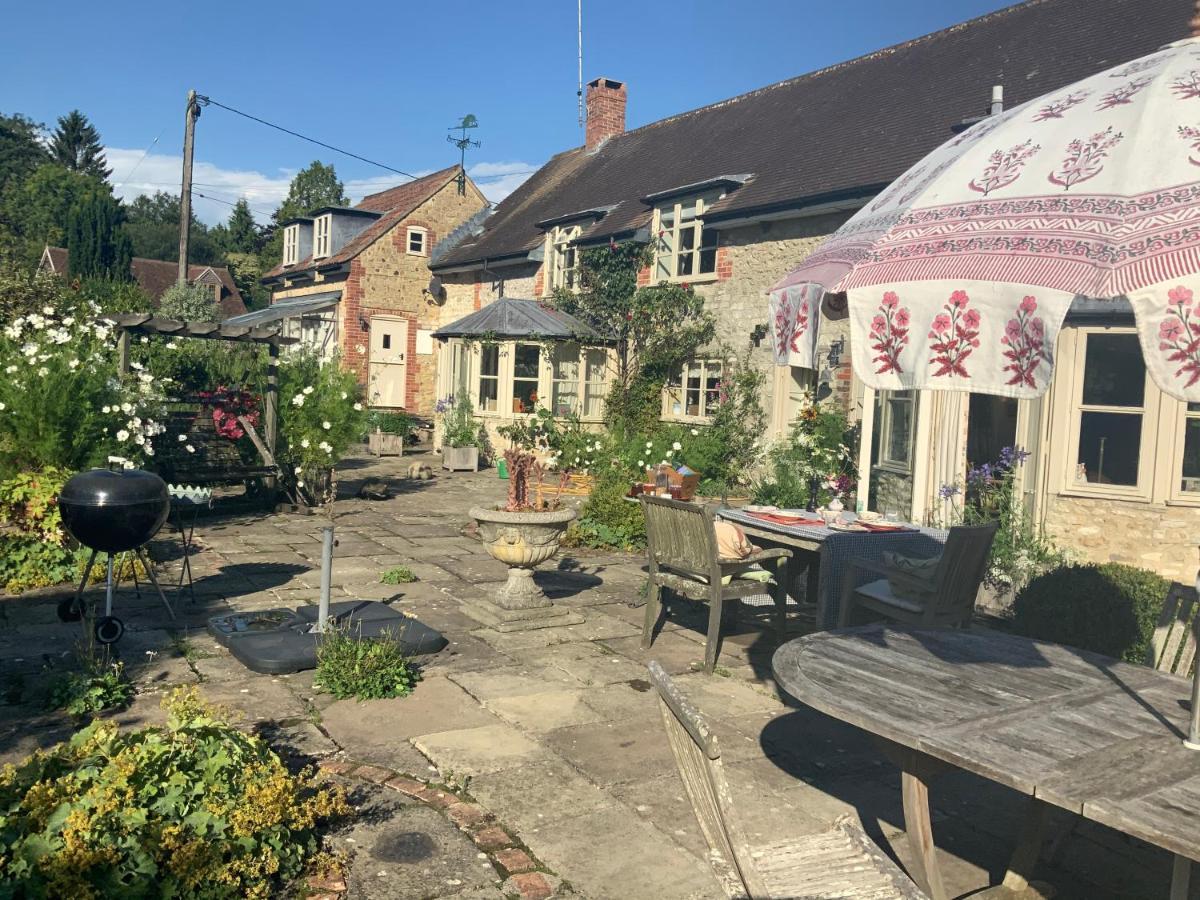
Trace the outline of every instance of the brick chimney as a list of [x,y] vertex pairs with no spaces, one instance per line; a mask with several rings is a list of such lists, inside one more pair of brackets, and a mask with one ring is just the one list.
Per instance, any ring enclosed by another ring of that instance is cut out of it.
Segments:
[[590,152],[595,151],[609,138],[623,133],[625,129],[625,116],[627,96],[626,85],[622,82],[602,77],[588,83],[586,98],[586,150]]

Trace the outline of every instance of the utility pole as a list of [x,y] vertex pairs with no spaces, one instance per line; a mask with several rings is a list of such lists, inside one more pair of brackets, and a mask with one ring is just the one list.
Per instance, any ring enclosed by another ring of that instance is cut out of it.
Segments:
[[183,153],[183,164],[180,213],[181,217],[180,226],[178,281],[182,285],[187,282],[190,233],[192,178],[195,122],[200,114],[200,108],[194,88],[188,92],[185,120],[185,133]]

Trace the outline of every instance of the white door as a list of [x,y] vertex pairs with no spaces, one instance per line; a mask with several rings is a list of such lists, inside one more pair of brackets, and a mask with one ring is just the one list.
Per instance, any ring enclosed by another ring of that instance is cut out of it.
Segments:
[[369,389],[370,405],[380,407],[406,407],[405,385],[406,380],[408,337],[408,323],[405,319],[389,316],[373,316],[370,321]]

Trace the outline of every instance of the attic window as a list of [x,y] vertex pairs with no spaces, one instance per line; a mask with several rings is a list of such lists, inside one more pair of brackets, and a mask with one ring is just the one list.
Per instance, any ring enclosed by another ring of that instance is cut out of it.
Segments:
[[720,194],[713,193],[696,197],[667,201],[655,208],[655,258],[654,281],[681,281],[703,279],[715,276],[718,232],[703,227],[703,212],[720,198]]
[[331,252],[331,236],[332,214],[326,214],[318,217],[314,220],[313,253],[313,258],[317,259],[329,256]]
[[283,265],[295,265],[298,261],[299,239],[299,224],[286,226],[284,230],[283,247]]
[[427,255],[427,234],[426,229],[416,226],[410,226],[407,230],[406,246],[408,254],[423,256]]
[[552,289],[563,289],[574,292],[578,289],[578,250],[574,243],[581,233],[581,225],[557,226],[548,235],[549,246],[546,257],[549,269],[547,282]]

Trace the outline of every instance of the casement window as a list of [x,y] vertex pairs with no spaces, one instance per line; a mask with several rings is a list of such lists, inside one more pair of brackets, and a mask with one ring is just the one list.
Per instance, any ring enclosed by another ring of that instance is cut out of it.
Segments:
[[328,257],[331,253],[332,214],[326,214],[318,217],[314,220],[313,251],[313,259]]
[[703,222],[704,210],[718,199],[719,195],[710,195],[668,202],[656,207],[654,219],[655,246],[654,281],[676,281],[701,280],[715,276],[718,234],[714,229],[705,229]]
[[478,400],[475,408],[482,412],[490,412],[494,413],[499,411],[500,363],[500,346],[493,344],[481,346],[479,355]]
[[285,226],[283,241],[283,265],[295,265],[298,261],[299,239],[299,224]]
[[535,344],[516,344],[513,356],[512,413],[533,413],[538,404],[541,369],[542,346]]
[[607,351],[601,348],[582,348],[573,342],[554,345],[551,357],[551,398],[550,409],[556,417],[578,415],[585,419],[600,419],[603,415],[603,405],[607,390]]
[[1089,493],[1132,496],[1149,496],[1154,472],[1153,448],[1160,394],[1150,381],[1143,360],[1137,334],[1131,329],[1081,330],[1077,345],[1069,459],[1074,468],[1067,487]]
[[427,256],[427,232],[425,228],[414,226],[407,227],[406,245],[408,254],[422,256]]
[[662,417],[667,419],[708,420],[713,414],[719,401],[723,364],[719,359],[700,359],[686,362],[676,375],[672,376],[664,391]]
[[549,277],[546,282],[551,289],[563,289],[575,292],[579,288],[578,275],[579,252],[575,243],[581,232],[581,226],[557,226],[549,233],[546,257]]
[[1180,429],[1178,455],[1179,461],[1178,494],[1185,498],[1192,498],[1200,500],[1200,403],[1182,403],[1182,425]]
[[893,472],[907,473],[912,472],[916,392],[912,391],[877,391],[875,398],[874,437],[876,444],[873,457],[879,467]]

